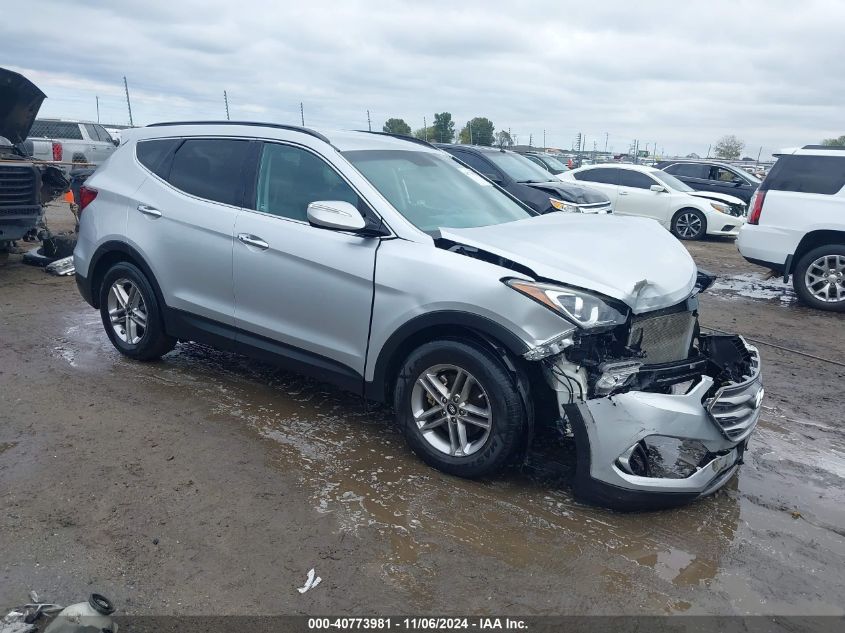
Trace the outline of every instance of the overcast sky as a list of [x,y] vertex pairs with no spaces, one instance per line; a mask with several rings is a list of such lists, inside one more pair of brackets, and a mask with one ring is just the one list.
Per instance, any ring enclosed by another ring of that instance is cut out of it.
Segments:
[[498,129],[510,129],[520,143],[543,144],[568,148],[579,131],[585,134],[588,148],[606,146],[623,152],[634,139],[669,154],[704,153],[721,135],[731,133],[746,141],[745,154],[756,154],[845,134],[845,34],[845,2],[835,0],[579,1],[414,1],[115,0],[5,0],[0,28],[3,53],[0,63],[27,76],[47,94],[42,116],[96,119],[95,95],[99,98],[102,123],[129,123],[121,78],[127,75],[135,124],[178,119],[224,118],[223,90],[228,92],[231,118],[299,123],[299,102],[303,102],[307,126],[366,130],[368,108],[376,130],[390,117],[402,117],[416,130],[436,112],[450,111],[459,128],[472,116],[488,116]]

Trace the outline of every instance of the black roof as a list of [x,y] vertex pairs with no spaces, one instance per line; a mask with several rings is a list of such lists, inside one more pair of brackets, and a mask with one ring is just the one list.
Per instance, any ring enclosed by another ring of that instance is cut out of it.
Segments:
[[331,144],[328,138],[316,131],[306,127],[293,125],[263,122],[249,121],[207,120],[196,120],[192,121],[176,121],[153,123],[145,127],[159,127],[189,125],[222,125],[245,126],[266,127],[300,132],[309,135],[325,142]]
[[838,150],[840,151],[845,150],[845,146],[821,145],[806,145],[801,149],[822,150]]

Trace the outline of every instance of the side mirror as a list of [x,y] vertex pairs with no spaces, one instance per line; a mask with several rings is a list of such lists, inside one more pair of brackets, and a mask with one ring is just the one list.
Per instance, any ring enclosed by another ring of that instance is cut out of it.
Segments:
[[667,188],[661,185],[655,184],[650,186],[650,190],[657,193],[665,192]]
[[318,201],[309,203],[307,209],[307,218],[313,226],[342,231],[358,231],[364,229],[366,224],[358,209],[349,202],[334,200]]
[[120,140],[116,138],[112,138],[112,142],[115,147],[116,145],[116,147],[120,145]]
[[738,177],[734,177],[731,182],[736,186],[740,186],[744,184],[744,180]]
[[499,175],[490,173],[484,173],[483,176],[488,179],[494,183],[498,185],[501,185],[503,181],[501,177]]

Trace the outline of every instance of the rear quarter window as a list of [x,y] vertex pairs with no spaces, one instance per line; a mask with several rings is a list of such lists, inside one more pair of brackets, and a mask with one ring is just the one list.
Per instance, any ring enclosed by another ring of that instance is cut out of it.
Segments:
[[771,190],[831,195],[840,191],[845,184],[845,156],[823,156],[789,155],[780,157],[761,186],[762,190]]
[[139,162],[145,167],[160,177],[166,179],[168,170],[166,166],[170,163],[167,159],[171,153],[181,141],[180,139],[152,139],[154,140],[139,141],[136,146],[136,156]]

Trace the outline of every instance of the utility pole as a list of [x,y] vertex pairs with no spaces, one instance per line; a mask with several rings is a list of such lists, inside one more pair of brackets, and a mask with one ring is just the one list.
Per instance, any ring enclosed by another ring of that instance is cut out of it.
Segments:
[[301,125],[304,127],[305,126],[304,121],[304,107],[302,102],[300,102],[301,121]]
[[99,97],[95,95],[96,103],[97,123],[100,123],[99,101]]
[[230,119],[229,107],[228,103],[227,92],[225,89],[223,92],[225,108],[226,118],[227,121],[231,120]]
[[368,131],[372,132],[371,123],[370,112],[367,108],[367,115],[368,127]]
[[756,165],[754,166],[759,167],[760,158],[762,150],[762,146],[761,146],[758,152],[758,154],[756,164]]
[[657,144],[655,141],[653,151],[653,156],[654,160],[657,160]]
[[123,78],[124,82],[125,92],[128,110],[130,127],[134,127],[133,116],[132,117],[131,105],[128,88],[128,83],[125,75]]
[[607,153],[608,147],[609,133],[607,132],[606,131],[605,136],[606,136],[604,152]]
[[468,125],[469,131],[470,140],[470,144],[473,145],[472,124],[472,120],[470,120],[467,125]]
[[425,115],[424,117],[424,125],[423,129],[424,133],[424,139],[427,143],[428,140],[427,135],[427,123]]
[[544,128],[543,133],[543,149],[545,152],[546,148],[546,131]]
[[533,134],[529,134],[529,148],[532,147],[533,143]]
[[708,148],[706,158],[709,158],[709,156],[712,145],[708,145]]

